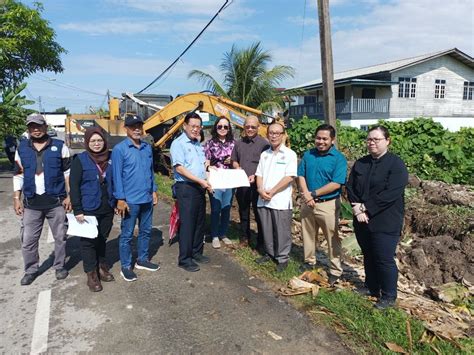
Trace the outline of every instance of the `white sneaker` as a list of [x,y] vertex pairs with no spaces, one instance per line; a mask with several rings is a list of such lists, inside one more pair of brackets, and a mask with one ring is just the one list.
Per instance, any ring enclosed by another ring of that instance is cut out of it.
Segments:
[[220,248],[221,246],[219,239],[220,238],[213,238],[212,241],[212,247],[216,249]]
[[222,239],[223,243],[228,246],[228,245],[232,245],[233,243],[229,238],[225,237],[223,238]]

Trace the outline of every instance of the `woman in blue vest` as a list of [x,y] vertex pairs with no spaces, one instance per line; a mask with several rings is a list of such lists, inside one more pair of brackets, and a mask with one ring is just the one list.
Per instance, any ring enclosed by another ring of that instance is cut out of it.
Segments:
[[115,280],[106,262],[106,240],[112,227],[114,212],[114,204],[112,192],[112,173],[110,155],[105,138],[100,128],[88,128],[85,133],[85,151],[77,155],[71,164],[70,181],[70,194],[73,211],[78,223],[85,223],[85,216],[96,216],[98,223],[98,238],[80,238],[81,251],[84,270],[87,275],[87,284],[91,292],[102,291],[101,281],[107,282]]

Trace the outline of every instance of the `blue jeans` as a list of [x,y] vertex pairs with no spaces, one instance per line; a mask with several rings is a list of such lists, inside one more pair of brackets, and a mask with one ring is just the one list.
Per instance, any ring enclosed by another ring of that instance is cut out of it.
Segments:
[[230,217],[230,211],[232,203],[233,193],[233,189],[225,189],[221,190],[214,190],[214,194],[210,195],[211,215],[211,238],[223,238],[226,234],[228,229]]
[[151,201],[150,203],[140,204],[128,204],[129,208],[129,211],[121,222],[121,232],[119,246],[120,259],[122,268],[131,268],[132,264],[132,252],[131,241],[132,243],[134,229],[137,219],[139,224],[139,232],[137,240],[138,261],[148,261],[149,257],[148,253],[150,237],[151,238],[153,205]]

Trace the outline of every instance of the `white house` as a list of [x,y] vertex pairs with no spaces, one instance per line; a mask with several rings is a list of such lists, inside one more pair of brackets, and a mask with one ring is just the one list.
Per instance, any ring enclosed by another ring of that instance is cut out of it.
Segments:
[[[336,106],[336,115],[343,123],[354,127],[365,128],[381,119],[393,121],[402,121],[421,116],[431,118],[453,132],[461,127],[474,127],[474,58],[456,48],[372,66],[338,73],[334,75]],[[324,116],[322,98],[322,80],[316,80],[293,87],[306,90],[307,95],[296,97],[295,102],[290,107],[290,116],[297,119],[305,115],[309,117],[322,119]]]

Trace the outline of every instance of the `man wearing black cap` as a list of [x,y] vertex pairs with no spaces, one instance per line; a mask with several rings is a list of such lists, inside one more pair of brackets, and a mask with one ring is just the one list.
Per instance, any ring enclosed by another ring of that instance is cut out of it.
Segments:
[[[66,252],[66,241],[65,212],[71,209],[69,198],[67,194],[69,187],[70,153],[63,141],[50,138],[47,134],[47,125],[43,116],[39,114],[33,114],[28,116],[26,121],[29,135],[29,139],[22,139],[15,155],[16,166],[13,179],[14,191],[13,199],[15,214],[22,216],[21,237],[21,246],[24,262],[25,274],[21,280],[21,285],[30,285],[38,275],[39,261],[38,244],[45,218],[47,219],[55,241],[54,260],[53,266],[58,280],[66,278],[69,272],[64,267]],[[20,199],[23,192],[23,200]]]
[[137,115],[127,115],[124,122],[127,138],[115,146],[112,152],[113,184],[114,196],[117,200],[117,209],[122,218],[119,246],[121,265],[121,274],[125,281],[135,281],[137,277],[132,266],[132,254],[131,243],[137,219],[139,223],[139,230],[137,246],[138,256],[135,266],[136,268],[151,271],[156,271],[161,267],[149,261],[149,243],[151,235],[153,206],[157,204],[157,187],[154,180],[153,163],[153,155],[151,146],[142,140],[143,130],[143,119]]

